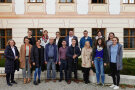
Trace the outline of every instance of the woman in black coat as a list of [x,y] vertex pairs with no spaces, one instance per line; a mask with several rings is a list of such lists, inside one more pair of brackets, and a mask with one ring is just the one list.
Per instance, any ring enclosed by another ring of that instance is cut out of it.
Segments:
[[[35,66],[34,80],[33,84],[34,82],[34,85],[38,85],[36,84],[40,83],[40,77],[41,71],[41,67],[44,63],[44,47],[40,45],[41,41],[42,40],[37,40],[36,43],[36,45],[32,47],[31,54],[31,58],[33,65],[34,66]],[[36,79],[38,73],[38,81],[37,83]]]
[[[5,69],[7,84],[8,86],[12,86],[12,84],[18,84],[14,81],[14,77],[15,69],[17,65],[15,65],[15,63],[18,59],[19,57],[19,53],[17,47],[15,45],[15,41],[13,40],[9,40],[6,48],[4,54],[6,59],[5,64]],[[10,79],[11,77],[11,81]]]

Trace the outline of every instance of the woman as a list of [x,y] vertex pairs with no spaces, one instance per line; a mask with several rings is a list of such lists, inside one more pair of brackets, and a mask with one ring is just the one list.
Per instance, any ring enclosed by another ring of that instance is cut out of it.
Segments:
[[[44,47],[40,46],[41,41],[39,40],[37,40],[36,43],[36,45],[32,47],[31,54],[31,61],[32,59],[33,66],[35,66],[34,80],[33,84],[34,82],[34,85],[39,85],[37,84],[41,82],[40,81],[41,67],[43,62],[44,64]],[[37,83],[36,79],[38,73],[38,81]]]
[[[6,78],[7,84],[8,86],[12,86],[12,84],[17,84],[14,80],[15,67],[16,65],[15,66],[15,61],[18,60],[19,56],[19,53],[17,47],[15,45],[15,41],[11,39],[11,40],[8,41],[4,54],[6,58],[5,64],[5,68]],[[11,83],[9,82],[11,81]],[[11,80],[10,79],[11,77]]]
[[98,35],[94,38],[97,40],[100,38],[104,39],[104,36],[103,36],[101,31],[98,31],[97,34]]
[[115,36],[116,35],[112,32],[110,32],[108,38],[108,40],[106,41],[107,47],[108,50],[109,48],[109,46],[112,45],[113,41],[113,39]]
[[[22,68],[22,72],[24,80],[24,84],[29,83],[30,83],[31,79],[30,81],[31,73],[30,69],[31,67],[31,62],[30,58],[31,54],[30,56],[32,46],[29,42],[29,38],[25,37],[24,39],[24,43],[25,44],[21,45],[20,52],[20,68]],[[26,76],[26,72],[27,70],[27,74]],[[27,76],[28,79],[26,79]]]
[[86,84],[90,83],[89,78],[89,73],[91,66],[91,60],[92,62],[91,57],[92,53],[92,49],[90,45],[90,43],[91,42],[87,41],[86,40],[84,48],[82,50],[82,55],[81,53],[82,59],[82,67],[83,75],[83,79],[85,83]]
[[93,54],[92,61],[93,59],[92,64],[94,63],[96,70],[97,84],[98,86],[100,83],[100,75],[101,77],[101,82],[103,87],[104,85],[105,76],[104,71],[104,66],[106,66],[106,63],[108,59],[108,55],[106,46],[103,39],[99,38],[96,43],[95,47],[93,49]]
[[114,89],[119,89],[120,77],[120,69],[121,71],[123,67],[122,63],[123,53],[122,46],[119,42],[119,41],[118,37],[114,37],[113,39],[113,43],[109,48],[109,55],[110,65],[112,76],[113,81],[113,85],[109,86]]
[[42,45],[45,49],[46,44],[50,43],[49,42],[49,40],[48,31],[46,30],[43,31],[43,36],[40,38],[41,42],[41,47]]

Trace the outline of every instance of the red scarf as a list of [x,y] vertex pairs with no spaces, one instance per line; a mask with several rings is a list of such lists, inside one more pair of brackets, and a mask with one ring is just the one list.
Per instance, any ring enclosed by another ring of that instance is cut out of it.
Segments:
[[47,40],[48,42],[48,35],[43,35],[42,38],[46,44]]

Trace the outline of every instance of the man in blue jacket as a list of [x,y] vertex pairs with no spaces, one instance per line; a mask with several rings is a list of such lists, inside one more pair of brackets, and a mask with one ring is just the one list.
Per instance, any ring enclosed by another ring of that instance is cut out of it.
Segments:
[[89,41],[92,48],[92,41],[91,37],[88,36],[88,31],[86,30],[84,30],[83,34],[85,35],[81,38],[80,43],[80,48],[82,49],[84,46],[86,41]]
[[52,69],[52,78],[55,83],[56,81],[56,65],[58,61],[58,49],[56,44],[55,46],[54,39],[55,38],[51,38],[50,37],[49,42],[46,46],[44,52],[44,56],[45,64],[47,64],[47,82],[51,80],[51,67]]
[[76,46],[78,46],[78,39],[75,35],[74,37],[74,33],[71,29],[69,32],[69,37],[68,35],[65,39],[67,44],[67,46],[71,46],[72,42],[73,37],[76,41]]
[[71,79],[72,71],[74,72],[74,76],[75,80],[73,80],[77,83],[78,83],[77,72],[78,67],[77,69],[78,63],[78,58],[81,54],[80,50],[78,46],[76,46],[76,39],[73,38],[72,40],[72,44],[71,45],[67,50],[68,66],[67,79],[68,80],[67,83],[70,84],[71,83]]

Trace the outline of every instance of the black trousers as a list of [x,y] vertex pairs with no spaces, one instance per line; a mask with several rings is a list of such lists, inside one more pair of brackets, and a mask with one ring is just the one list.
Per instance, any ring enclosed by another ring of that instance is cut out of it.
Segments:
[[121,71],[117,70],[117,64],[115,63],[110,63],[110,67],[113,81],[113,84],[119,86],[120,80],[120,72]]
[[83,74],[83,79],[85,82],[89,81],[89,74],[90,68],[83,68],[85,67],[82,68]]
[[14,73],[6,73],[6,78],[7,84],[11,82],[9,81],[13,82],[14,80]]
[[71,80],[72,76],[72,72],[74,72],[74,78],[77,79],[78,79],[77,75],[78,63],[78,62],[73,61],[75,60],[68,60],[68,65],[67,76],[67,80]]

